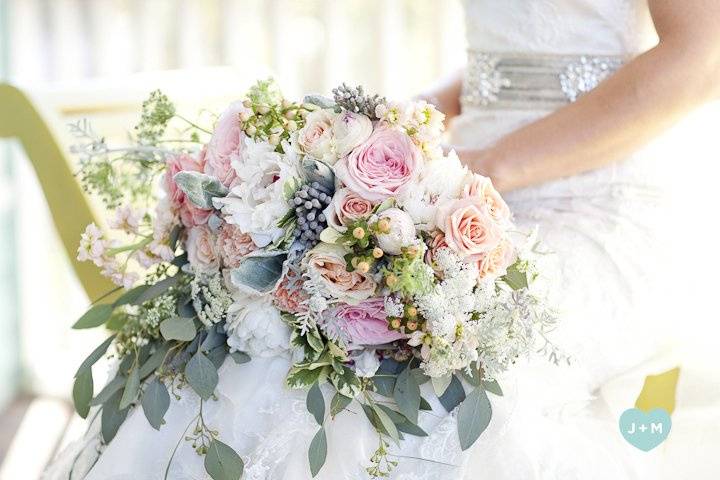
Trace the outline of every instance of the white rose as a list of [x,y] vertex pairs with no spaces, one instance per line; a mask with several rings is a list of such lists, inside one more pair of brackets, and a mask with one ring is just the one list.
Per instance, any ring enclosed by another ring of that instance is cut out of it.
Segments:
[[336,115],[332,111],[322,109],[311,112],[307,117],[305,125],[298,132],[296,140],[298,146],[302,152],[332,165],[337,159],[334,148],[333,123]]
[[289,350],[291,331],[287,324],[282,320],[279,310],[272,305],[270,297],[266,296],[253,299],[244,295],[238,295],[236,301],[229,309],[227,317],[226,330],[228,337],[227,342],[232,351],[241,351],[257,357],[271,357],[283,354]]
[[377,234],[376,237],[378,245],[385,253],[392,255],[398,255],[402,253],[402,248],[417,244],[418,241],[413,220],[406,212],[397,208],[390,208],[378,214],[381,222],[384,219],[389,220],[389,232],[384,234]]
[[335,145],[337,156],[341,158],[349,154],[353,149],[367,140],[370,136],[373,129],[371,120],[367,116],[352,112],[346,111],[336,116],[333,125],[333,129],[335,140]]

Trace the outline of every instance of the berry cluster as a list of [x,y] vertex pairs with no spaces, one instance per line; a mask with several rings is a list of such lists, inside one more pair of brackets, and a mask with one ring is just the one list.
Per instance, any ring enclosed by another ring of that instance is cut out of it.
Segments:
[[377,117],[375,112],[378,105],[386,103],[386,99],[376,94],[371,96],[365,93],[362,86],[358,86],[353,88],[344,83],[332,91],[335,102],[338,106],[352,112],[363,114],[376,121]]
[[323,211],[329,204],[332,198],[330,194],[322,185],[317,182],[303,185],[295,194],[292,200],[297,218],[297,225],[295,231],[295,236],[300,243],[307,248],[310,248],[319,242],[320,233],[327,227],[327,220]]

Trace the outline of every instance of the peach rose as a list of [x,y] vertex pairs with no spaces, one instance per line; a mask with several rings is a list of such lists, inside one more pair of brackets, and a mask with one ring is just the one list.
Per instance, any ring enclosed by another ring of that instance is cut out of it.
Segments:
[[219,269],[220,263],[219,257],[216,248],[216,241],[212,232],[209,227],[203,225],[190,228],[187,238],[186,247],[189,262],[196,271],[202,273],[210,273],[215,272]]
[[378,286],[369,274],[363,274],[357,271],[347,272],[347,264],[344,258],[346,253],[345,249],[337,245],[320,243],[302,259],[306,264],[308,274],[312,280],[324,286],[331,295],[339,300],[349,304],[356,304],[372,296]]
[[282,311],[296,314],[307,311],[307,306],[302,303],[309,297],[303,289],[304,280],[301,274],[296,272],[291,269],[287,273],[282,279],[278,285],[273,295],[273,304]]
[[369,201],[363,198],[348,188],[341,188],[336,191],[330,204],[327,208],[325,213],[329,225],[339,231],[343,232],[347,229],[345,227],[354,221],[369,216],[372,212],[374,205]]
[[511,212],[508,206],[502,197],[492,184],[492,181],[487,177],[477,174],[473,174],[469,183],[464,186],[464,197],[480,196],[486,204],[491,217],[500,224],[505,224],[511,221]]
[[238,267],[242,258],[257,249],[250,235],[242,232],[236,225],[228,224],[223,224],[218,235],[217,242],[217,249],[220,256],[225,267],[232,268]]
[[477,196],[473,196],[453,201],[443,208],[439,210],[437,223],[444,232],[447,245],[459,255],[472,261],[477,261],[485,254],[496,248],[502,237],[502,232],[498,224],[491,216],[483,198]]
[[478,261],[478,266],[480,278],[493,277],[498,277],[503,275],[507,272],[507,268],[514,262],[515,256],[515,252],[511,243],[507,239],[503,238],[494,249],[482,256]]

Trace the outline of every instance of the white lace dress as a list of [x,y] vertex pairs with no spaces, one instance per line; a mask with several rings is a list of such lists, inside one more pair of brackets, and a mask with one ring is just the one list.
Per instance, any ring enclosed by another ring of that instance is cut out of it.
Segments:
[[[661,168],[638,156],[615,166],[512,193],[508,197],[520,227],[540,226],[540,235],[555,254],[564,320],[557,340],[575,359],[572,367],[553,367],[539,359],[520,367],[502,381],[505,397],[492,397],[494,416],[490,426],[470,451],[460,454],[454,417],[435,404],[432,412],[421,413],[420,424],[431,435],[427,438],[408,437],[394,453],[403,457],[391,480],[504,480],[643,479],[652,478],[653,455],[642,453],[626,444],[617,430],[617,417],[603,403],[593,399],[597,388],[605,381],[629,369],[652,354],[658,344],[643,332],[656,317],[642,300],[653,293],[650,267],[657,265],[654,239],[659,235],[654,221],[663,190],[655,175]],[[467,26],[470,49],[498,54],[587,55],[632,56],[652,45],[654,34],[645,0],[466,0]],[[220,370],[219,401],[206,403],[205,422],[220,431],[221,438],[244,456],[247,480],[308,480],[307,447],[317,427],[304,406],[304,393],[283,389],[289,358],[257,359],[240,366],[229,360]],[[180,401],[173,401],[160,431],[153,430],[140,409],[131,412],[115,438],[96,461],[98,422],[94,423],[85,439],[72,446],[48,472],[48,480],[83,478],[90,480],[155,480],[165,478],[180,480],[206,479],[202,459],[183,438],[185,429],[197,413],[198,398],[186,388]],[[358,480],[367,478],[365,471],[378,440],[362,412],[343,412],[328,428],[329,459],[317,478],[327,480]],[[454,122],[452,133],[457,144],[482,145],[555,109],[530,103],[503,108],[466,102],[463,114]],[[67,467],[79,456],[70,478]]]

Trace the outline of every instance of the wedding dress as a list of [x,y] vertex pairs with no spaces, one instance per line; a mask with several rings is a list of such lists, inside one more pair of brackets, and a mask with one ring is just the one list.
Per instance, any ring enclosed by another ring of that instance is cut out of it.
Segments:
[[[491,397],[494,413],[489,427],[470,451],[460,452],[454,414],[447,414],[436,401],[432,412],[420,414],[421,425],[430,435],[426,438],[408,437],[393,451],[400,463],[390,477],[394,480],[431,480],[651,479],[655,453],[643,453],[626,444],[617,429],[618,414],[598,397],[598,389],[608,380],[632,369],[660,347],[647,328],[659,319],[651,268],[659,265],[656,240],[660,235],[657,219],[663,197],[663,169],[658,160],[644,158],[642,152],[616,165],[511,193],[507,197],[520,229],[538,228],[552,259],[563,318],[554,340],[572,357],[571,366],[555,366],[540,357],[522,364],[501,380],[506,395]],[[656,39],[645,0],[465,0],[467,28],[470,49],[462,112],[450,130],[455,144],[483,146],[573,100],[624,62],[650,47]],[[227,360],[221,368],[216,401],[205,402],[205,422],[221,432],[219,437],[242,455],[247,480],[297,480],[310,478],[306,450],[317,428],[305,405],[305,393],[283,388],[290,358],[256,358],[243,366]],[[132,411],[110,445],[100,448],[98,420],[91,422],[87,436],[64,452],[47,473],[47,479],[127,480],[206,479],[202,459],[182,437],[198,408],[199,398],[186,388],[172,404],[159,431],[149,425],[140,408]],[[317,478],[331,480],[358,480],[368,478],[365,469],[378,443],[376,434],[358,408],[351,407],[328,426],[328,460]],[[631,408],[636,390],[624,399]]]

